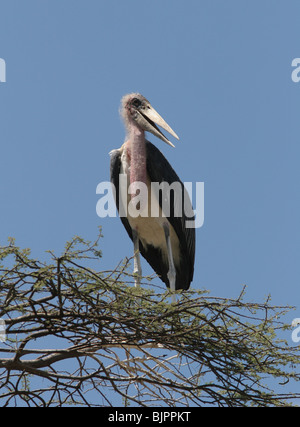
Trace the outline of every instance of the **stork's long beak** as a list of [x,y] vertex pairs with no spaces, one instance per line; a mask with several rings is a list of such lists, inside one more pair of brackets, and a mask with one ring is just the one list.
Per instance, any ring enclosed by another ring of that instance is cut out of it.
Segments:
[[159,114],[149,103],[145,108],[139,111],[140,115],[139,120],[140,124],[145,130],[150,132],[171,146],[175,147],[166,137],[156,125],[160,126],[174,137],[179,140],[179,137]]

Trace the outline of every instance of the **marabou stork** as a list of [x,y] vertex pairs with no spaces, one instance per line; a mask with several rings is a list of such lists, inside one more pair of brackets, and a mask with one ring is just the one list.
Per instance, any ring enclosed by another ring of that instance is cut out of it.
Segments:
[[[190,220],[193,213],[191,202],[183,184],[169,163],[160,151],[151,143],[145,139],[145,131],[150,132],[168,144],[175,147],[165,136],[156,125],[160,126],[176,138],[179,139],[176,134],[156,111],[145,97],[138,93],[126,94],[122,99],[120,113],[124,120],[127,132],[125,143],[120,148],[111,151],[110,174],[115,190],[115,199],[118,211],[122,208],[126,215],[120,215],[123,224],[134,245],[134,263],[135,285],[139,287],[142,274],[140,259],[140,252],[161,279],[173,292],[180,289],[187,290],[193,278],[195,251],[195,228],[186,228],[186,219]],[[138,182],[145,184],[148,191],[146,195],[146,204],[138,216],[130,214],[127,208],[131,201],[140,195],[141,191],[133,185]],[[177,183],[177,190],[172,190],[164,194],[160,191],[159,195],[151,190],[151,183],[165,183],[170,184]],[[120,174],[126,175],[125,182],[120,192]],[[158,209],[160,215],[152,216],[151,212],[152,207]],[[165,213],[165,208],[169,203],[169,212]],[[165,206],[162,201],[168,202]],[[180,215],[176,214],[176,208]]]

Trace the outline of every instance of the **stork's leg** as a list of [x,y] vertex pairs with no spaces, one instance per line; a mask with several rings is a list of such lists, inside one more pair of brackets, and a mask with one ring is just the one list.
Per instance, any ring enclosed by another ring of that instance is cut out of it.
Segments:
[[174,293],[176,289],[175,287],[176,279],[176,271],[173,258],[171,242],[170,234],[169,225],[168,223],[165,223],[163,227],[164,227],[164,231],[166,240],[167,250],[168,256],[169,270],[167,276],[169,280],[170,288],[170,289],[172,293],[172,302],[176,302],[176,298]]
[[135,287],[139,287],[140,285],[142,273],[140,258],[139,244],[139,240],[138,233],[137,231],[133,229],[132,231],[134,247],[134,268],[133,272],[135,276]]

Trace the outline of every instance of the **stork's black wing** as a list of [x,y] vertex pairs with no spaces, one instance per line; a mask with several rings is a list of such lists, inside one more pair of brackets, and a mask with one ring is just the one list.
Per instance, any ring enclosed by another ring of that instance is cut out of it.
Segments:
[[[121,166],[121,150],[117,149],[114,150],[109,153],[111,158],[110,163],[110,179],[112,183],[114,186],[115,192],[114,197],[115,195],[115,200],[118,211],[119,211],[119,177]],[[122,216],[120,218],[131,240],[133,240],[132,234],[132,230],[127,218]]]
[[[194,217],[188,217],[186,213],[192,213],[192,205],[188,194],[183,184],[174,170],[162,153],[150,142],[146,140],[147,164],[147,171],[151,182],[166,182],[170,185],[175,182],[179,183],[179,192],[175,191],[160,195],[168,198],[170,195],[170,200],[167,200],[167,206],[170,206],[170,214],[167,218],[177,234],[180,244],[180,265],[176,265],[176,289],[188,289],[193,278],[195,253],[195,228],[186,228],[186,221],[191,221]],[[164,273],[162,277],[165,283],[169,286],[167,275],[168,268]],[[178,217],[175,207],[181,204],[181,216]],[[162,197],[160,197],[159,203],[162,208]]]

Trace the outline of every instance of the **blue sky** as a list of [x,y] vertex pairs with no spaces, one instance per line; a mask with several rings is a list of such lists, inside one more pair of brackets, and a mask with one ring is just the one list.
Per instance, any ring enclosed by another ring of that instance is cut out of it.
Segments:
[[[121,97],[128,92],[140,91],[163,116],[180,137],[174,150],[152,135],[148,138],[160,148],[183,181],[203,181],[205,185],[205,223],[196,232],[197,243],[195,277],[192,287],[209,289],[214,296],[236,297],[245,283],[248,287],[247,296],[251,301],[261,301],[271,292],[273,304],[291,304],[297,307],[290,320],[300,316],[299,286],[300,262],[299,133],[300,83],[291,81],[292,59],[300,57],[299,36],[300,1],[247,0],[155,0],[146,3],[139,0],[63,0],[0,0],[0,57],[6,61],[6,83],[0,83],[1,141],[0,174],[0,244],[5,245],[8,236],[15,237],[18,245],[31,248],[34,256],[43,259],[45,250],[62,251],[65,242],[77,234],[91,240],[96,239],[99,224],[103,226],[102,259],[98,270],[114,268],[122,258],[133,255],[132,244],[118,218],[99,219],[96,214],[96,185],[109,179],[109,151],[122,145],[125,135],[118,111]],[[147,264],[143,261],[144,274],[152,273]]]

